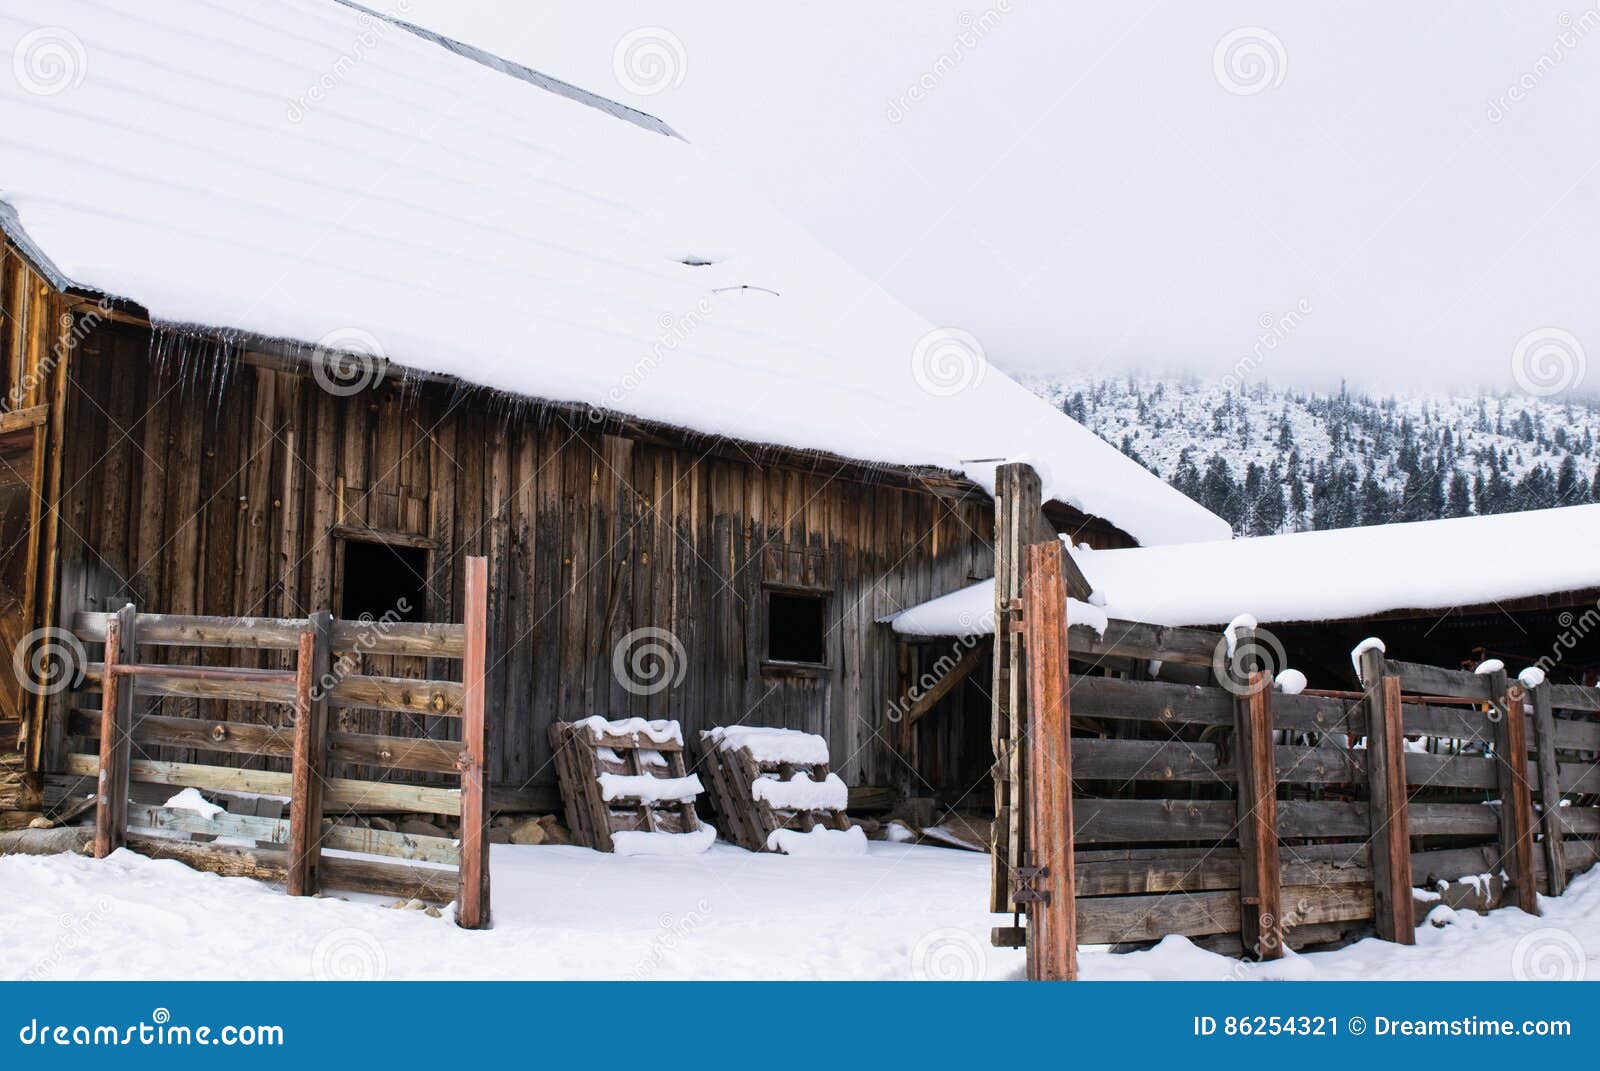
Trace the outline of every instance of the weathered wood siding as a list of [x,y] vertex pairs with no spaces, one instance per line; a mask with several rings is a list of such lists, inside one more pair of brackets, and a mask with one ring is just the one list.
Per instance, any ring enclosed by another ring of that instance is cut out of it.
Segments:
[[[918,489],[896,479],[830,475],[748,460],[731,444],[690,445],[615,435],[582,418],[508,407],[488,394],[389,383],[347,398],[328,394],[306,375],[235,363],[222,381],[155,366],[149,333],[118,325],[97,332],[74,367],[64,499],[64,599],[76,608],[105,609],[130,596],[149,612],[299,616],[337,605],[339,526],[397,533],[431,544],[428,620],[461,620],[461,557],[486,554],[491,576],[490,777],[502,787],[552,783],[547,725],[590,715],[677,717],[688,732],[734,722],[801,728],[828,737],[835,768],[852,784],[915,786],[882,714],[902,685],[897,643],[877,618],[991,574],[991,510],[986,499]],[[761,664],[765,584],[823,589],[828,593],[828,669],[817,676],[777,672]],[[645,627],[670,631],[688,654],[681,684],[650,695],[627,690],[613,671],[613,654],[625,635]],[[445,728],[395,716],[362,714],[352,729],[444,733]],[[379,671],[423,677],[430,667],[391,658]]]

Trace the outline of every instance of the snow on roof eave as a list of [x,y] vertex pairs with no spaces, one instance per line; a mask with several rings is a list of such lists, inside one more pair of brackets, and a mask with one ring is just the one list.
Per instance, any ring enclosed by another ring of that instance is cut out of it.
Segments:
[[53,261],[28,235],[22,226],[14,207],[0,199],[0,231],[45,279],[56,290],[64,292],[81,288],[66,276]]
[[373,17],[438,45],[458,55],[509,76],[609,114],[647,130],[680,140],[686,140],[664,121],[657,117],[607,98],[484,50],[368,7],[353,0],[334,0],[339,4]]

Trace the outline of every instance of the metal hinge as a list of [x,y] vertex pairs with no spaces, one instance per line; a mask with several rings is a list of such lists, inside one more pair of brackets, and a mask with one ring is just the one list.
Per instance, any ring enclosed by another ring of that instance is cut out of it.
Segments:
[[1032,866],[1017,866],[1011,870],[1012,901],[1021,904],[1029,903],[1048,904],[1050,897],[1048,889],[1041,887],[1048,876],[1047,868]]

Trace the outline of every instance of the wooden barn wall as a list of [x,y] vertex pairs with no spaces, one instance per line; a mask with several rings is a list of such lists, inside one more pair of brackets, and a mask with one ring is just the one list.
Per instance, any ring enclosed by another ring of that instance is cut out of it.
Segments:
[[[491,777],[500,786],[553,783],[546,726],[592,714],[677,718],[689,732],[732,722],[791,727],[826,735],[836,769],[852,784],[918,787],[882,714],[902,688],[898,644],[877,618],[992,574],[990,506],[912,488],[761,466],[711,453],[611,436],[583,419],[507,416],[483,395],[413,385],[336,398],[305,376],[235,363],[223,383],[155,366],[148,332],[115,326],[97,332],[74,367],[64,499],[63,600],[75,608],[107,609],[129,595],[150,612],[295,616],[338,605],[337,525],[390,531],[431,541],[428,620],[460,620],[463,555],[489,556],[492,600]],[[821,588],[828,592],[828,669],[818,677],[776,674],[760,664],[766,584]],[[613,673],[613,652],[630,631],[667,629],[688,653],[680,685],[650,694],[630,692]],[[448,720],[347,713],[362,731],[449,733]],[[445,668],[387,658],[375,672],[443,676]],[[283,713],[235,706],[229,716],[283,719]]]

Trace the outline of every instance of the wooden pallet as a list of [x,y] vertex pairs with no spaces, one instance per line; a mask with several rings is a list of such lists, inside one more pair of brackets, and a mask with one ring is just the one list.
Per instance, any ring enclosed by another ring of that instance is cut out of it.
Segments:
[[597,732],[595,721],[554,723],[549,731],[567,823],[576,844],[607,852],[615,851],[614,834],[630,831],[676,833],[698,833],[703,827],[695,811],[693,799],[649,801],[635,796],[620,796],[608,801],[603,796],[602,775],[649,776],[666,779],[687,777],[681,734],[676,722],[654,722],[651,726],[670,726],[673,740],[640,732],[620,732],[615,729],[630,722],[610,722],[604,732]]
[[749,851],[768,851],[772,833],[783,828],[807,833],[818,827],[842,831],[853,828],[844,808],[792,809],[775,807],[755,794],[755,783],[763,778],[787,782],[801,777],[823,782],[830,775],[827,761],[807,763],[760,761],[745,746],[724,747],[718,730],[700,733],[701,767],[707,775],[709,791],[723,836]]

